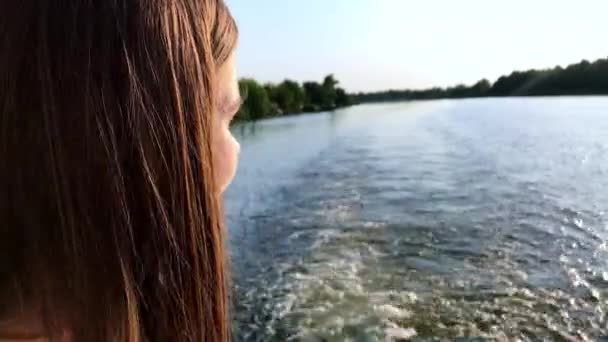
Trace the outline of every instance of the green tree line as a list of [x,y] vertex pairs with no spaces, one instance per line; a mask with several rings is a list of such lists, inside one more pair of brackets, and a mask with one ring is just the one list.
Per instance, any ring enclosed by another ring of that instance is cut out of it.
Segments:
[[256,80],[248,78],[239,80],[239,85],[243,94],[244,100],[236,119],[247,120],[255,120],[270,117],[307,112],[313,112],[330,110],[351,105],[354,103],[352,95],[347,94],[345,90],[339,87],[339,83],[331,73],[323,79],[323,83],[313,82],[305,82],[301,84],[291,80],[285,80],[278,84],[260,84]]
[[495,96],[532,96],[555,95],[601,95],[608,94],[608,58],[591,62],[584,60],[579,63],[570,65],[565,68],[558,66],[552,69],[540,70],[516,71],[508,75],[500,77],[496,82],[492,83],[485,79],[479,81],[472,86],[461,85],[445,88],[434,88],[422,90],[392,90],[368,93],[360,93],[353,96],[356,102],[375,102],[426,99],[461,98]]

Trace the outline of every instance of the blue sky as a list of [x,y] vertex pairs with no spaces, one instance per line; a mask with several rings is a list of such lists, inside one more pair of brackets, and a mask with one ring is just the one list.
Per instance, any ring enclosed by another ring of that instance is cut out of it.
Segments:
[[591,60],[608,57],[608,0],[328,0],[226,0],[238,23],[241,32],[238,54],[238,66],[241,77],[253,77],[264,82],[277,82],[287,78],[299,81],[321,80],[324,75],[334,73],[348,91],[365,91],[395,88],[421,88],[474,82],[484,77],[494,81],[498,76],[517,70],[565,65],[585,59]]

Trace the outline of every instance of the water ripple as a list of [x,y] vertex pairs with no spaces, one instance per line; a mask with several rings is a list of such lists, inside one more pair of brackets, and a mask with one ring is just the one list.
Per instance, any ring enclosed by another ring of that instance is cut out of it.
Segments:
[[234,292],[235,337],[243,341],[388,341],[396,340],[449,341],[460,337],[480,340],[519,341],[555,340],[582,341],[608,339],[608,275],[608,178],[608,135],[607,98],[566,98],[562,99],[493,99],[364,106],[306,118],[297,117],[258,123],[255,132],[241,127],[245,161],[227,200],[235,287]]

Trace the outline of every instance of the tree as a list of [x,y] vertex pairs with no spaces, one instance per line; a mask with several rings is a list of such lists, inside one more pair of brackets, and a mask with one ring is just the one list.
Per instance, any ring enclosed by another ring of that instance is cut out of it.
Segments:
[[324,91],[322,85],[316,82],[304,82],[303,86],[305,93],[305,106],[304,111],[317,111],[321,109],[324,102]]
[[325,76],[322,86],[322,97],[321,104],[324,109],[332,109],[336,107],[336,102],[337,96],[336,87],[339,82],[335,78],[333,74]]
[[608,94],[608,58],[598,60],[592,63],[584,60],[579,63],[570,65],[565,68],[559,67],[543,70],[515,71],[508,75],[502,76],[493,84],[484,79],[469,87],[463,85],[447,88],[435,88],[424,90],[392,90],[370,93],[359,93],[355,98],[355,102],[388,101],[422,99],[454,98],[488,96],[515,96],[558,95]]
[[270,86],[270,97],[273,102],[275,102],[283,113],[297,113],[303,110],[305,96],[304,91],[298,83],[290,80],[286,80],[276,86]]
[[353,97],[348,94],[347,94],[345,90],[341,88],[337,88],[336,91],[336,99],[335,103],[337,107],[343,107],[352,105],[354,102]]
[[482,96],[486,96],[491,87],[491,83],[486,79],[482,79],[472,86],[471,90],[472,96],[480,97]]
[[324,78],[323,83],[311,82],[305,82],[302,86],[297,82],[287,79],[279,84],[266,83],[262,86],[253,79],[243,79],[239,81],[241,87],[247,94],[246,99],[237,115],[237,119],[252,120],[285,114],[298,113],[303,111],[310,112],[333,109],[337,107],[352,105],[354,101],[353,97],[347,93],[344,89],[336,87],[339,83],[333,75],[329,75]]
[[247,94],[246,99],[241,108],[237,116],[238,118],[256,120],[268,116],[272,113],[272,104],[270,100],[266,89],[254,80],[252,79],[243,79],[239,81],[240,88],[245,90]]

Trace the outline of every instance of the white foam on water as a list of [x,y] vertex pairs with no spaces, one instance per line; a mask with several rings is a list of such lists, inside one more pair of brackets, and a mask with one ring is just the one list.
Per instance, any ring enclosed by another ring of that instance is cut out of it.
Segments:
[[404,339],[406,340],[414,338],[417,334],[416,330],[411,328],[401,328],[397,327],[395,328],[389,328],[385,329],[386,339],[387,342],[391,342],[396,340],[399,339]]
[[405,319],[409,318],[413,316],[412,312],[408,310],[399,308],[395,306],[388,304],[384,304],[375,307],[375,311],[381,316],[386,318],[401,319]]
[[315,237],[313,242],[311,246],[310,245],[310,250],[315,250],[335,239],[344,238],[349,236],[349,234],[337,229],[322,229],[315,232]]

